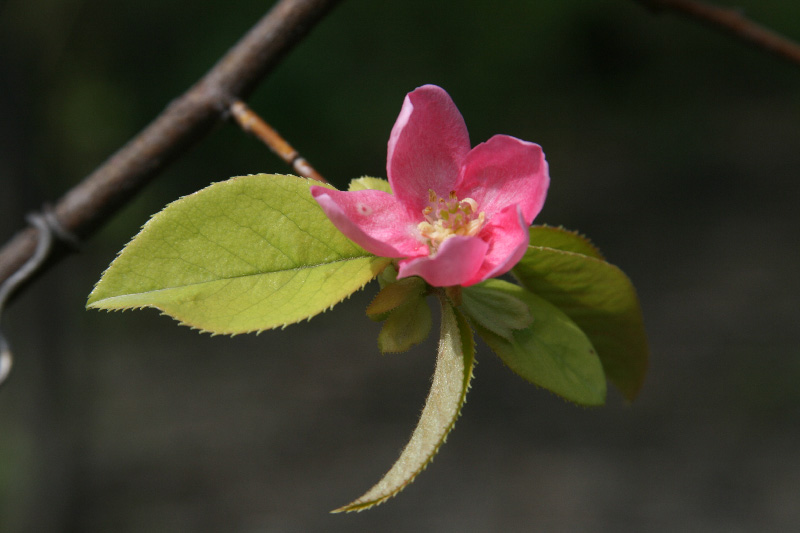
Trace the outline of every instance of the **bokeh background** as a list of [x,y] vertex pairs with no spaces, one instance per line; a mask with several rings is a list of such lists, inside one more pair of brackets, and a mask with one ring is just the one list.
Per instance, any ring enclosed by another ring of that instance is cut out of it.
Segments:
[[[553,185],[539,221],[584,231],[639,288],[652,353],[650,373],[640,398],[630,406],[614,391],[603,409],[578,408],[522,381],[480,344],[475,381],[457,426],[433,464],[399,498],[358,516],[327,514],[369,488],[393,463],[416,423],[434,367],[435,339],[405,354],[380,356],[374,341],[379,327],[362,314],[376,287],[372,286],[322,316],[284,330],[231,338],[200,335],[153,311],[110,314],[84,311],[85,298],[107,265],[150,215],[177,197],[237,174],[290,171],[264,147],[227,123],[166,171],[75,255],[64,261],[18,298],[4,317],[4,328],[16,352],[15,373],[0,393],[0,531],[211,531],[324,532],[383,531],[789,531],[800,526],[800,178],[800,70],[691,21],[650,13],[632,0],[527,2],[346,0],[280,65],[249,103],[291,141],[325,176],[340,186],[361,175],[385,176],[386,141],[405,94],[424,82],[445,86],[465,116],[474,144],[502,132],[542,144],[550,164]],[[0,241],[22,228],[25,213],[60,196],[139,130],[202,74],[270,5],[263,1],[189,2],[185,0],[0,0]],[[743,0],[734,3],[755,20],[800,40],[800,2]]]

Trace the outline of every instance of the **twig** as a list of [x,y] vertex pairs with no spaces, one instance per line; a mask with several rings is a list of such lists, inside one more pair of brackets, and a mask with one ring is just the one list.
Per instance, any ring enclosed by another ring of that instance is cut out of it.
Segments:
[[793,41],[767,28],[757,24],[744,16],[737,10],[729,8],[723,8],[692,0],[637,0],[638,2],[655,11],[670,10],[685,16],[696,19],[755,46],[788,60],[796,65],[800,66],[800,45]]
[[[89,236],[130,200],[145,185],[171,162],[209,132],[216,122],[227,116],[232,101],[248,96],[260,81],[282,58],[340,0],[281,0],[198,82],[179,98],[172,102],[154,121],[85,179],[65,194],[54,206],[55,217],[61,227],[80,238]],[[33,253],[36,245],[36,229],[29,228],[16,234],[0,251],[0,284],[17,271]],[[65,248],[54,248],[51,258],[38,272],[42,272],[64,253]]]
[[236,100],[231,106],[230,110],[233,117],[244,131],[251,133],[263,142],[276,154],[295,169],[301,175],[324,183],[328,183],[285,139],[242,101]]

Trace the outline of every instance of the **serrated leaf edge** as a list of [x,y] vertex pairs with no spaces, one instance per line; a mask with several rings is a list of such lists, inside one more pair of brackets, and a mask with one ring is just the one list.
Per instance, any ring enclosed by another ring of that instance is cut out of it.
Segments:
[[[491,343],[487,340],[496,337],[509,344],[517,344],[516,339],[509,340],[487,328],[474,320],[470,322],[478,334],[507,368],[513,373],[522,379],[527,383],[534,385],[537,389],[541,389],[573,405],[589,408],[598,407],[605,405],[607,397],[607,387],[604,380],[602,392],[603,401],[599,403],[591,403],[581,402],[571,399],[536,382],[519,373],[507,363],[505,359],[492,349]],[[582,332],[581,328],[565,313],[551,302],[519,285],[508,282],[503,282],[517,287],[530,293],[562,313],[575,328]],[[591,351],[601,364],[601,368],[605,377],[605,371],[602,366],[602,362],[597,351],[586,334],[584,333],[591,347]],[[586,383],[582,377],[578,374],[577,378]]]
[[[374,255],[372,264],[380,263],[380,260],[385,260],[385,265],[377,268],[372,277],[368,279],[361,285],[350,293],[318,312],[291,322],[276,325],[272,327],[232,332],[218,331],[212,331],[201,327],[197,327],[169,313],[157,305],[147,304],[137,306],[115,307],[100,307],[95,304],[130,295],[122,295],[103,299],[87,304],[87,308],[111,312],[133,310],[139,310],[147,308],[157,309],[161,315],[169,317],[176,321],[181,325],[189,328],[200,333],[207,333],[213,336],[224,335],[234,337],[238,335],[254,333],[257,335],[263,332],[278,329],[285,329],[287,326],[305,321],[309,321],[314,317],[326,312],[364,288],[369,283],[374,280],[387,265],[391,263],[391,258],[383,258]],[[370,255],[339,260],[308,267],[326,265],[350,260],[370,257]],[[242,277],[261,275],[270,273],[266,272],[221,279],[236,279]],[[184,285],[189,286],[215,282],[221,280],[211,280],[213,281]],[[153,293],[176,288],[171,287],[148,292]],[[302,270],[300,269],[286,269],[290,270]]]
[[[591,262],[596,262],[605,264],[619,272],[624,278],[632,291],[639,317],[642,317],[642,312],[641,305],[636,288],[629,276],[620,268],[616,265],[602,258],[598,258],[574,252],[543,246],[529,246],[528,249],[545,250],[569,256],[580,257]],[[637,388],[627,390],[617,384],[615,379],[613,379],[606,374],[607,379],[619,390],[628,402],[634,401],[639,394],[644,383],[644,379],[646,371],[649,366],[650,353],[645,333],[645,359],[641,378],[637,384]],[[519,285],[528,290],[527,288],[515,271],[517,267],[516,265],[510,272]],[[595,348],[595,351],[600,359],[605,371],[605,365],[603,356]],[[569,316],[568,310],[559,308]],[[547,299],[542,296],[545,300],[550,301]]]
[[[94,284],[92,290],[87,298],[86,309],[100,309],[96,307],[91,307],[93,296],[106,274],[113,268],[115,263],[130,245],[146,231],[148,231],[150,225],[156,223],[169,208],[175,204],[193,196],[199,195],[208,189],[217,185],[242,179],[262,176],[269,177],[290,178],[307,182],[308,183],[313,182],[314,185],[335,189],[332,185],[326,183],[318,182],[309,178],[305,178],[289,174],[271,174],[260,173],[237,176],[216,182],[211,183],[205,187],[189,194],[184,195],[170,202],[157,212],[150,216],[147,221],[139,227],[139,231],[135,233],[121,249],[117,251],[113,259],[103,271],[98,279]],[[138,309],[150,306],[143,306],[136,308],[128,308],[131,309]],[[365,251],[364,257],[371,255]]]
[[[475,359],[475,345],[472,330],[466,317],[456,308],[451,305],[444,296],[439,294],[443,316],[446,308],[453,313],[459,332],[460,356],[464,358],[464,340],[468,341],[472,352],[469,370],[462,383],[462,389],[455,414],[444,431],[441,438],[425,461],[400,485],[393,490],[373,500],[360,502],[360,497],[349,504],[332,511],[330,513],[355,512],[360,512],[384,503],[395,496],[414,481],[419,474],[431,463],[453,429],[466,401],[466,396],[471,387],[471,382],[474,375]],[[382,482],[383,478],[378,483],[367,491],[365,495],[370,493],[373,488]],[[401,459],[408,443],[401,453]]]
[[542,224],[538,225],[534,225],[529,229],[541,228],[558,230],[569,234],[578,238],[591,248],[593,249],[596,255],[592,256],[575,252],[550,247],[535,245],[529,245],[529,247],[546,248],[553,249],[567,253],[574,253],[578,255],[583,255],[587,257],[592,257],[602,261],[607,262],[605,256],[589,237],[582,233],[576,230],[567,229],[562,225],[554,226],[546,224]]

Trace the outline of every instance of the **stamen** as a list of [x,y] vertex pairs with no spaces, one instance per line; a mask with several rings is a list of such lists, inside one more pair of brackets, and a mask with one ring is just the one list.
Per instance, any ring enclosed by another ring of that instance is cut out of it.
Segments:
[[473,198],[466,198],[459,200],[455,191],[450,191],[446,199],[438,196],[433,190],[429,190],[429,205],[422,209],[424,220],[417,225],[421,241],[428,245],[431,255],[435,255],[442,243],[449,238],[456,235],[463,236],[474,236],[480,231],[485,222],[485,212],[478,213],[478,204]]

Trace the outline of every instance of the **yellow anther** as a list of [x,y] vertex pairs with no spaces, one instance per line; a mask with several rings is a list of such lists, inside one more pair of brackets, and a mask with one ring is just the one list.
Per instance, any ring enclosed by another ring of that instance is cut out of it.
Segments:
[[422,241],[429,246],[431,255],[435,254],[442,243],[449,238],[456,235],[463,236],[474,236],[481,230],[485,221],[485,212],[478,213],[478,204],[474,199],[470,198],[459,200],[454,190],[450,192],[447,200],[437,196],[433,190],[429,190],[429,205],[422,209],[422,213],[425,220],[418,224],[418,230]]

